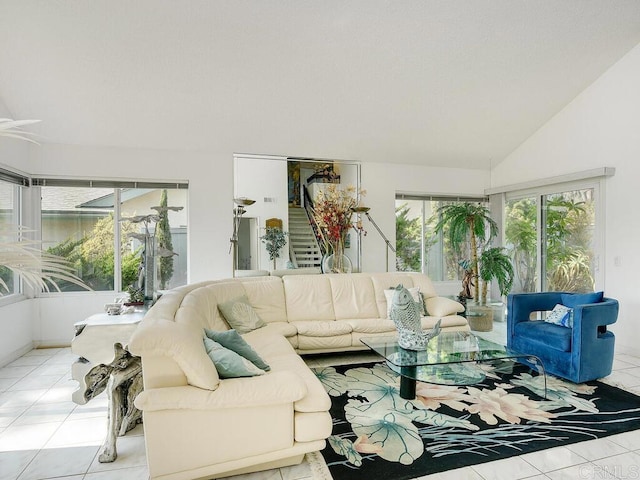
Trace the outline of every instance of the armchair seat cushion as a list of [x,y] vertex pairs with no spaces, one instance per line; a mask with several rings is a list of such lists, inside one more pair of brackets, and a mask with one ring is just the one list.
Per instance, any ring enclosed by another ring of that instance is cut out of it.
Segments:
[[520,322],[515,325],[515,331],[516,335],[526,342],[532,344],[538,343],[545,348],[552,348],[559,351],[566,352],[571,351],[571,342],[572,332],[571,328],[558,325],[539,320],[540,321],[528,321]]

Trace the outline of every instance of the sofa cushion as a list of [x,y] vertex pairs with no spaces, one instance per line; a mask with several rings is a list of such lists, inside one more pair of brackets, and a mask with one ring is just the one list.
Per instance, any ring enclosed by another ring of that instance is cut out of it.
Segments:
[[207,337],[206,336],[203,340],[208,357],[209,356],[221,378],[251,377],[264,374],[264,371],[259,368],[247,359],[233,351],[224,347],[223,346]]
[[[572,329],[562,326],[538,320],[539,321],[525,321],[516,323],[514,329],[517,336],[527,340],[526,342],[534,344],[536,343],[548,348],[550,348],[564,352],[569,352],[571,348]],[[525,354],[528,352],[520,352]]]
[[209,329],[205,329],[205,335],[212,340],[218,343],[224,347],[235,352],[248,360],[262,370],[269,371],[270,367],[250,345],[240,336],[236,330],[218,331],[214,331]]
[[344,322],[349,324],[353,332],[364,333],[370,333],[374,334],[379,333],[395,333],[396,329],[395,324],[390,319],[383,319],[375,318],[373,319],[357,319],[345,320]]
[[425,302],[428,315],[436,317],[443,317],[459,313],[464,312],[465,308],[462,304],[454,300],[448,298],[435,296],[435,297],[426,298]]
[[288,321],[292,322],[314,320],[335,320],[335,315],[331,287],[329,279],[329,275],[294,275],[292,276],[284,276],[283,280],[285,291],[285,298]]
[[267,327],[253,331],[243,335],[242,338],[270,365],[274,358],[285,355],[291,355],[295,353],[293,347],[285,337],[270,329],[273,324],[269,324]]
[[355,274],[347,275],[333,274],[327,276],[330,283],[333,302],[333,306],[336,320],[359,318],[368,318],[377,317],[378,313],[373,285],[370,276],[363,274]]
[[284,286],[281,278],[275,277],[267,281],[255,282],[257,281],[247,282],[241,282],[244,288],[250,304],[258,315],[265,323],[278,322],[287,322],[287,315],[285,303]]
[[341,321],[301,321],[292,323],[297,329],[299,335],[315,337],[328,337],[351,333],[352,329],[351,325],[347,322]]
[[266,324],[257,314],[251,305],[246,294],[236,298],[217,305],[228,324],[240,333],[245,333],[262,327]]
[[371,279],[374,289],[379,318],[387,318],[387,301],[384,291],[395,288],[397,285],[401,284],[406,288],[410,288],[414,286],[412,277],[404,273],[393,272],[389,273],[371,274]]
[[301,352],[307,351],[310,352],[320,352],[330,350],[340,350],[352,347],[352,333],[347,334],[321,337],[317,336],[313,336],[297,335],[298,343],[297,350]]

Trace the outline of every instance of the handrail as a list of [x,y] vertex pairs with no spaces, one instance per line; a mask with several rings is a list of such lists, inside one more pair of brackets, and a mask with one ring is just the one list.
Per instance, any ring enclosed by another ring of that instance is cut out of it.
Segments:
[[304,207],[306,213],[315,236],[319,249],[323,256],[327,254],[327,250],[318,226],[313,213],[313,200],[312,200],[306,185],[303,185]]

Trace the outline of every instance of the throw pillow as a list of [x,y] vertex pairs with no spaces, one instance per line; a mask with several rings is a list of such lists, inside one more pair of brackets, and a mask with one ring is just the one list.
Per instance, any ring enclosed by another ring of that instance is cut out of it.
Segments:
[[270,367],[248,343],[238,334],[236,330],[216,331],[205,328],[205,333],[207,337],[228,349],[233,351],[250,361],[259,368],[266,371],[270,371]]
[[556,304],[553,309],[545,319],[545,322],[551,323],[562,326],[571,328],[573,323],[572,309],[564,305]]
[[252,376],[263,375],[264,371],[260,369],[247,359],[223,346],[207,337],[203,339],[206,351],[221,378],[251,377]]
[[218,308],[229,325],[241,334],[247,333],[251,331],[265,326],[264,322],[257,314],[251,306],[245,294],[235,299],[218,304]]
[[565,293],[561,294],[561,298],[562,304],[568,307],[573,308],[579,305],[589,304],[594,303],[599,303],[603,301],[603,292],[602,291],[598,292],[593,292],[581,294],[571,294]]
[[[407,289],[413,298],[414,302],[418,304],[418,308],[421,316],[425,316],[427,314],[425,305],[423,297],[418,287],[412,287]],[[396,291],[395,288],[384,290],[384,292],[387,304],[387,318],[390,319],[390,313],[392,302],[393,296]]]
[[464,312],[465,308],[462,304],[454,300],[444,297],[436,297],[426,298],[426,304],[428,315],[436,317],[443,317],[453,315]]

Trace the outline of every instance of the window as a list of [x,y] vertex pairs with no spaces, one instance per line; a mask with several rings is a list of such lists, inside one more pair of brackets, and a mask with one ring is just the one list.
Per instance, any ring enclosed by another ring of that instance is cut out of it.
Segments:
[[[17,228],[19,221],[18,197],[20,187],[7,181],[0,180],[0,242],[9,242],[17,240]],[[19,284],[11,270],[4,266],[0,265],[0,296],[18,293],[19,289]]]
[[581,183],[547,187],[534,192],[517,192],[508,194],[505,204],[505,244],[512,258],[516,277],[512,292],[559,291],[585,292],[594,290],[599,278],[598,264],[601,229],[598,211],[599,183]]
[[424,197],[398,194],[396,198],[396,270],[401,271],[411,271],[422,272],[429,276],[433,281],[461,281],[464,275],[464,270],[458,263],[469,257],[469,252],[455,252],[449,244],[445,234],[434,234],[434,227],[438,221],[437,214],[438,208],[445,203],[466,202],[486,202],[487,198],[474,198]]
[[[37,180],[41,187],[42,248],[51,253],[62,256],[74,265],[77,275],[95,291],[124,290],[131,285],[137,286],[143,266],[146,234],[154,239],[158,289],[169,289],[187,283],[187,191],[184,185],[173,184],[156,186],[152,184],[105,188],[88,186],[89,181],[76,186],[73,182],[57,181],[63,185],[47,185],[47,181]],[[82,291],[81,287],[71,283],[58,282],[61,291]]]

